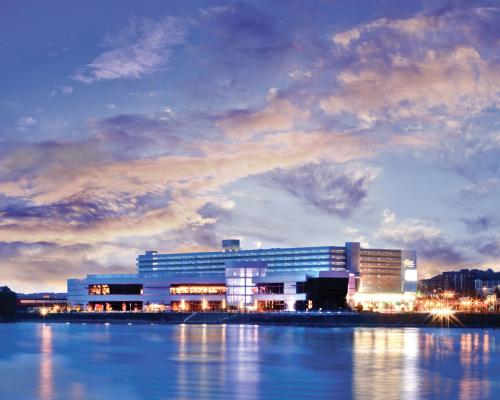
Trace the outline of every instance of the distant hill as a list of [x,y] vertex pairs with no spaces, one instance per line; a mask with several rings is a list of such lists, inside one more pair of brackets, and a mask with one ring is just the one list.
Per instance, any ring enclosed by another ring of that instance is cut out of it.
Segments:
[[6,286],[0,286],[0,321],[3,320],[12,318],[16,314],[17,304],[17,295]]

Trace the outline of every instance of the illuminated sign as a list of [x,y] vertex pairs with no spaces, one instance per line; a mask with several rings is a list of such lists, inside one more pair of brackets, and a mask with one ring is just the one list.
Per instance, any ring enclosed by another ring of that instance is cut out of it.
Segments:
[[415,261],[410,259],[407,259],[407,258],[403,260],[403,267],[406,268],[415,268]]
[[415,269],[406,269],[405,272],[405,281],[412,282],[418,281],[417,280],[417,270]]

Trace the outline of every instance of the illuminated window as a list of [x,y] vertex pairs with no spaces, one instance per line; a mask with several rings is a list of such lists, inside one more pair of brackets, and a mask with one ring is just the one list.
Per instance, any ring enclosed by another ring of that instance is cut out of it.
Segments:
[[182,284],[178,285],[170,285],[170,294],[175,295],[211,295],[226,294],[226,287],[221,285],[193,285]]
[[115,295],[119,294],[132,295],[139,295],[143,294],[143,285],[139,284],[94,284],[88,286],[88,295]]
[[257,293],[260,294],[283,294],[284,292],[284,283],[259,283],[257,287]]

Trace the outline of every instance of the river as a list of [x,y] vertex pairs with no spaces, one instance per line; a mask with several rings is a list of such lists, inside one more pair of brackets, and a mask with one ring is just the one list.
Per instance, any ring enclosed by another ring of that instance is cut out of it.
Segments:
[[103,399],[133,400],[138,399],[339,399],[347,398],[376,399],[494,399],[500,392],[500,331],[490,330],[427,328],[327,328],[242,325],[190,325],[22,323],[0,323],[0,399],[76,400]]

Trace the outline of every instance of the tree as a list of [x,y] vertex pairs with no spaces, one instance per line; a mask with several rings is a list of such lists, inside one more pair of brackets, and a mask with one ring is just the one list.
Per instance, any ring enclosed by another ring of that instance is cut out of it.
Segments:
[[0,320],[13,317],[15,315],[17,307],[17,295],[13,292],[6,286],[0,288]]

